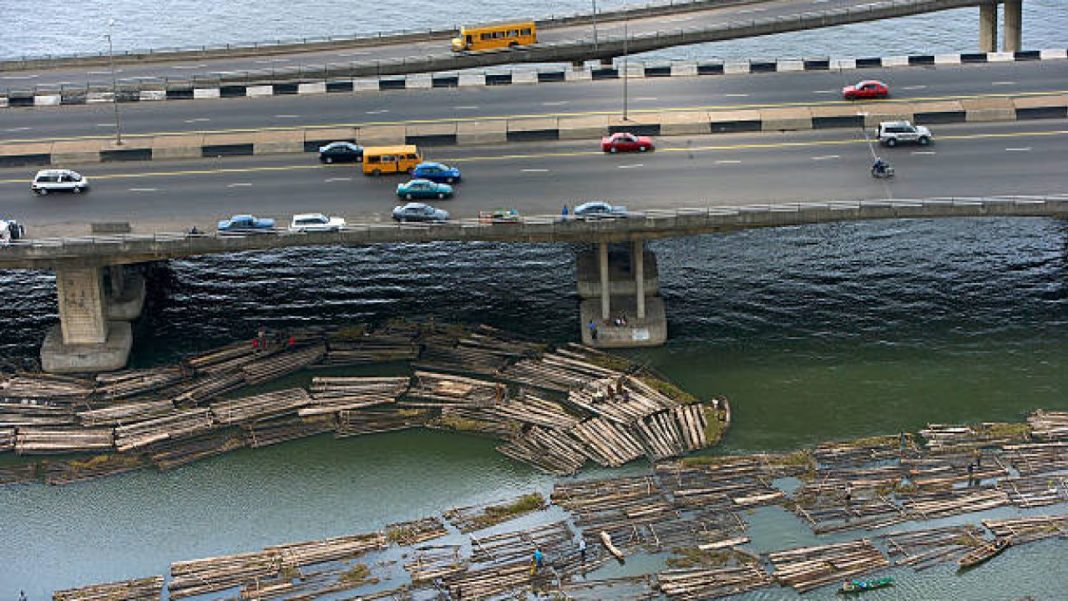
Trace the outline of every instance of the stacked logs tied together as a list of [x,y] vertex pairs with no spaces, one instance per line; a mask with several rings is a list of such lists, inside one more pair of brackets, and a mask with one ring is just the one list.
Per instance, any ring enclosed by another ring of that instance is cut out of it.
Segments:
[[781,585],[793,587],[797,592],[802,593],[829,584],[881,569],[889,566],[889,560],[869,541],[865,539],[855,541],[808,547],[770,553],[769,558],[775,569],[773,576]]
[[154,576],[102,584],[92,585],[74,589],[61,590],[54,592],[52,597],[53,601],[158,601],[163,588],[164,580],[163,576]]

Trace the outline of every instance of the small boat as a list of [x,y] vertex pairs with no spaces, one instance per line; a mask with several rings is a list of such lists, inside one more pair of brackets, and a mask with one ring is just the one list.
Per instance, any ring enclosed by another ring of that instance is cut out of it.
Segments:
[[958,560],[959,569],[964,569],[972,567],[988,560],[997,555],[1012,544],[1011,538],[998,538],[991,543],[986,543],[967,553]]
[[889,586],[893,583],[893,577],[884,577],[880,578],[865,580],[855,579],[850,581],[844,582],[838,592],[841,593],[854,593],[877,589]]

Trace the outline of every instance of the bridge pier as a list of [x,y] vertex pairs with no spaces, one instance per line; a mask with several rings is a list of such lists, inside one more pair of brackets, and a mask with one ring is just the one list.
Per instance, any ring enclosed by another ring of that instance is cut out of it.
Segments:
[[996,1],[990,1],[979,6],[980,11],[979,18],[979,52],[995,52],[997,49],[997,16],[998,6]]
[[1022,0],[1005,0],[1004,5],[1003,25],[1004,29],[1003,48],[1004,52],[1018,52],[1021,50],[1022,28]]
[[[610,249],[608,243],[598,243],[596,249],[582,251],[577,254],[577,285],[580,298],[580,323],[583,343],[594,347],[615,348],[658,346],[666,341],[666,314],[663,301],[658,295],[658,274],[655,254],[645,248],[641,239]],[[591,321],[596,325],[597,335],[595,340],[589,325]],[[625,324],[618,323],[619,316],[625,316]]]
[[108,282],[104,281],[104,266],[75,264],[71,265],[57,265],[55,270],[60,323],[52,327],[47,333],[40,352],[42,369],[52,373],[88,373],[117,370],[125,367],[132,345],[132,329],[128,320],[137,318],[143,305],[145,281],[139,273],[130,277],[123,266],[108,267]]

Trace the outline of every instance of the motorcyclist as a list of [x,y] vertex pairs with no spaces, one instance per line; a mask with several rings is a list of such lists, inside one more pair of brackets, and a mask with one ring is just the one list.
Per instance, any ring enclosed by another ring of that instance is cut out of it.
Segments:
[[873,175],[881,176],[886,175],[888,170],[890,167],[889,163],[885,161],[880,157],[876,157],[876,158],[872,166],[872,171]]

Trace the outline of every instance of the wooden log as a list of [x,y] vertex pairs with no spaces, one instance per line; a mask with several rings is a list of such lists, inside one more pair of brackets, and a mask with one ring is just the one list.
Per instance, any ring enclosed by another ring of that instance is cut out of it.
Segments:
[[602,544],[606,550],[618,560],[621,562],[626,561],[623,552],[614,545],[611,537],[608,532],[600,531],[599,536]]

